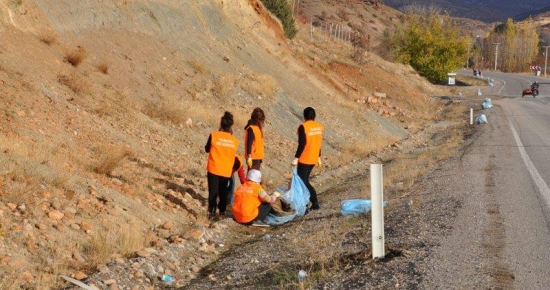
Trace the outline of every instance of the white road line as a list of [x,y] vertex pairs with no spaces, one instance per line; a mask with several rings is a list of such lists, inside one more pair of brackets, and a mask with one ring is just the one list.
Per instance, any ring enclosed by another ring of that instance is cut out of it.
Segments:
[[498,80],[502,82],[503,82],[503,84],[501,88],[498,92],[499,95],[501,95],[501,91],[503,90],[506,85],[507,84],[505,80],[496,78],[493,78],[493,80]]
[[539,190],[548,207],[550,207],[550,189],[533,164],[525,149],[525,148],[520,139],[514,127],[510,118],[508,118],[510,127],[514,136],[516,142],[521,156],[532,178]]

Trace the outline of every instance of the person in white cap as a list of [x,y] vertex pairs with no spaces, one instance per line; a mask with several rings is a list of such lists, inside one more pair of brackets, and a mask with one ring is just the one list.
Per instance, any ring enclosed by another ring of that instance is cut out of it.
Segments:
[[240,224],[256,226],[268,227],[264,220],[271,210],[272,206],[280,196],[280,193],[276,192],[270,195],[265,191],[260,183],[262,176],[260,171],[255,169],[250,169],[247,174],[247,181],[236,190],[232,207],[233,219]]

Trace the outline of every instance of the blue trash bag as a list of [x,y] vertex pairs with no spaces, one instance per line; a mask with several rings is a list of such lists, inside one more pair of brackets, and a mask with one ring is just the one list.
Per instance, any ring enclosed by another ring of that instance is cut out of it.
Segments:
[[[345,200],[341,202],[341,215],[346,216],[364,214],[370,211],[371,209],[371,200],[367,199],[353,199],[351,200]],[[383,204],[384,208],[387,204],[387,201],[384,201]]]
[[484,101],[484,102],[481,103],[481,108],[484,109],[490,109],[494,106],[492,104]]
[[485,124],[489,121],[487,121],[487,117],[483,114],[479,115],[481,116],[476,117],[476,124]]
[[266,223],[272,225],[280,225],[292,220],[297,217],[304,216],[309,202],[310,196],[309,191],[304,183],[297,173],[297,169],[294,168],[291,182],[291,186],[288,190],[281,188],[276,189],[280,192],[285,192],[280,196],[285,201],[290,204],[291,208],[295,211],[294,214],[289,215],[285,216],[277,216],[271,213],[269,213],[265,220]]
[[484,109],[491,109],[493,107],[492,102],[490,98],[485,98],[485,99],[481,104],[481,108]]

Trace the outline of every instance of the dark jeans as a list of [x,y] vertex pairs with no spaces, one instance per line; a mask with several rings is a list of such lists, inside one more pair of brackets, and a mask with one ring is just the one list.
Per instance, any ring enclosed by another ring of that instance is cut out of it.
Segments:
[[313,204],[318,204],[317,194],[316,191],[310,183],[309,178],[313,169],[315,165],[304,164],[302,163],[298,163],[297,168],[297,173],[298,175],[302,180],[308,189],[310,193],[310,202]]
[[262,202],[259,207],[259,213],[257,217],[250,222],[249,222],[244,225],[250,225],[255,221],[261,221],[263,222],[271,210],[271,204],[263,202]]
[[262,159],[253,159],[252,162],[252,167],[249,167],[248,170],[253,169],[260,170],[262,162]]
[[[227,204],[228,190],[228,186],[230,178],[219,176],[208,172],[207,174],[208,190],[209,194],[208,201],[208,212],[211,214],[215,213],[217,208],[219,209],[219,213],[225,213]],[[219,198],[219,203],[217,202]]]

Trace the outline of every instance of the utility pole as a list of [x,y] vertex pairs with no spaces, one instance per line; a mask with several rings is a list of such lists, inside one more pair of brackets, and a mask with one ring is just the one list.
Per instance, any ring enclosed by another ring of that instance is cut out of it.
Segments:
[[470,52],[472,44],[472,42],[471,44],[469,40],[468,45],[468,50],[466,64],[466,69],[469,69],[470,56]]
[[545,54],[545,60],[544,75],[546,79],[547,76],[547,70],[548,54],[548,47],[550,47],[550,46],[545,46],[546,49]]
[[494,43],[492,44],[496,46],[495,49],[495,62],[494,71],[498,70],[497,69],[498,57],[498,46],[502,43]]

